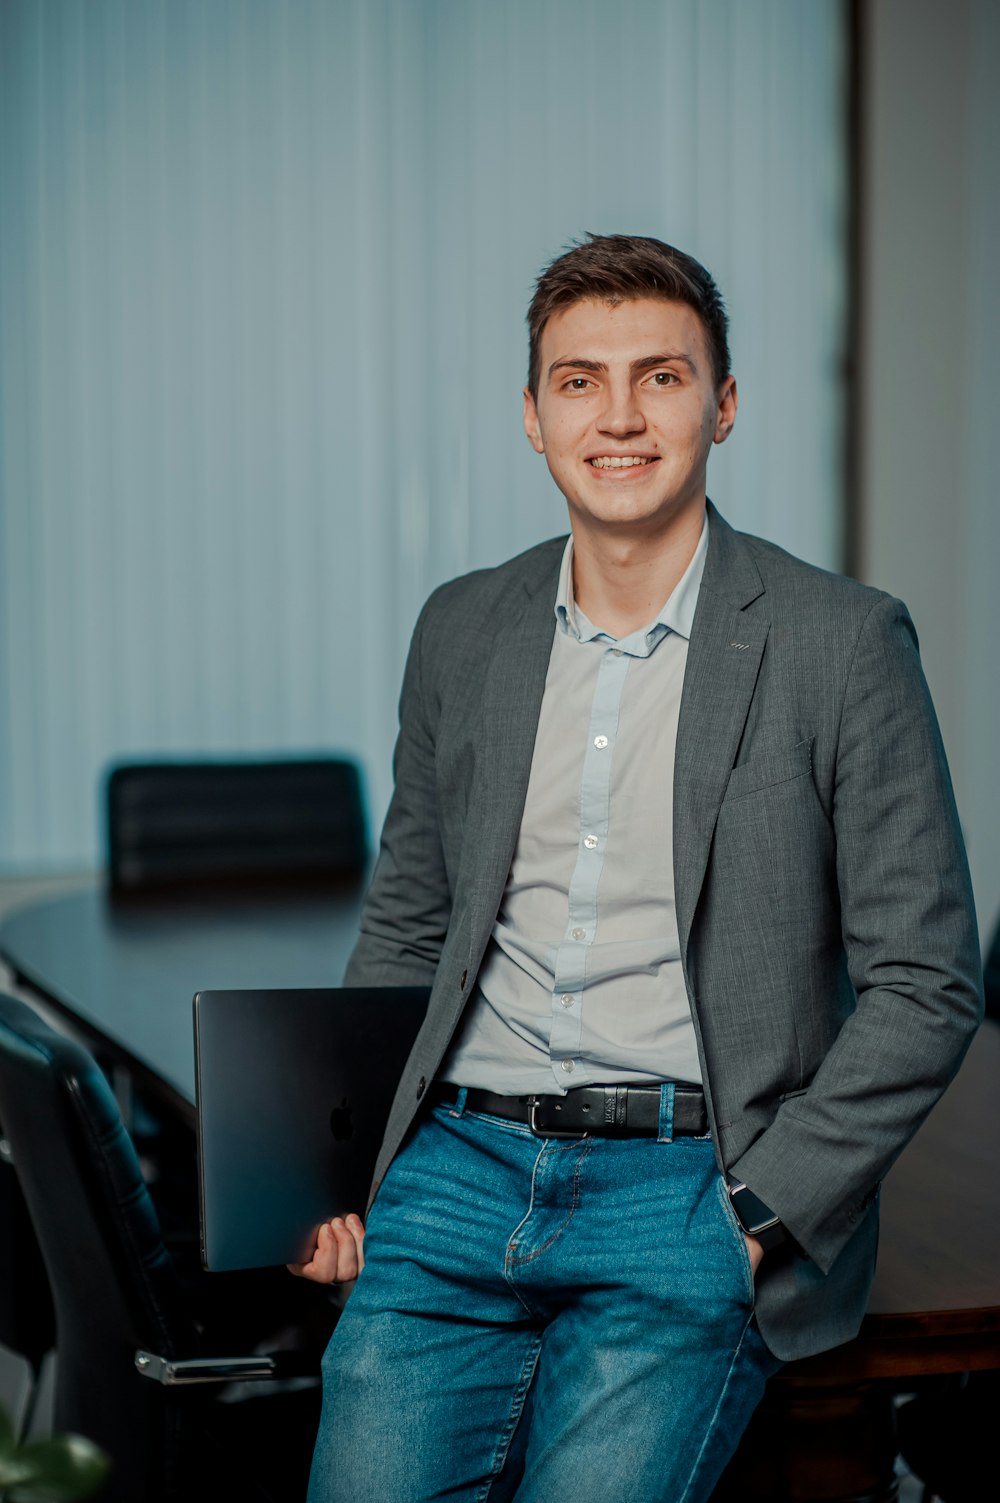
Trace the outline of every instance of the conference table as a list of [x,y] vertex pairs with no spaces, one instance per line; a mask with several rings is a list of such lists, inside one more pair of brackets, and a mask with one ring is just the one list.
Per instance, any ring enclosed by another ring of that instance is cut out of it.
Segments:
[[356,884],[340,888],[239,892],[220,897],[188,894],[114,898],[102,888],[91,888],[44,900],[12,912],[0,925],[0,954],[21,984],[40,995],[101,1058],[125,1070],[183,1122],[195,1125],[195,1073],[192,1002],[195,991],[211,989],[338,986],[357,935],[364,888]]
[[[1000,1025],[985,1023],[955,1082],[884,1182],[878,1272],[859,1338],[828,1353],[789,1365],[773,1380],[742,1447],[716,1493],[717,1502],[766,1503],[890,1503],[897,1495],[892,1394],[927,1376],[1000,1367],[1000,1091]],[[195,1078],[191,1003],[197,989],[238,987],[313,987],[338,985],[357,932],[363,889],[355,886],[337,891],[118,900],[96,888],[36,901],[0,922],[0,954],[16,980],[85,1039],[103,1061],[126,1071],[187,1124],[194,1125]]]

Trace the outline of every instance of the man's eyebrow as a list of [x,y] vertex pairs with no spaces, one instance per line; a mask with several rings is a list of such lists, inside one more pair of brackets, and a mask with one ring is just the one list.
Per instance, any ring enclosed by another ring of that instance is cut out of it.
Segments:
[[[693,374],[697,374],[697,366],[692,357],[682,351],[672,351],[646,356],[631,362],[631,369],[638,371],[653,369],[669,363],[680,363],[686,366]],[[548,372],[549,379],[557,371],[565,368],[576,369],[598,373],[606,371],[607,367],[605,362],[585,358],[565,357],[551,363]]]
[[548,372],[549,378],[558,370],[564,368],[580,369],[598,373],[606,370],[606,363],[584,358],[566,357],[551,363]]
[[632,362],[632,369],[637,370],[643,370],[652,369],[668,363],[680,363],[684,365],[693,373],[697,374],[697,365],[691,356],[681,351],[662,353],[645,357]]

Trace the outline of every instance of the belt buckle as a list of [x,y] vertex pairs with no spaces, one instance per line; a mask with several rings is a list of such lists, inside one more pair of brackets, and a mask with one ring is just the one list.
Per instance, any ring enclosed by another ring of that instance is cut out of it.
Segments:
[[532,1133],[536,1136],[543,1139],[576,1140],[582,1140],[590,1135],[586,1130],[575,1131],[561,1130],[541,1126],[538,1121],[539,1098],[531,1095],[528,1099],[529,1111],[529,1126]]

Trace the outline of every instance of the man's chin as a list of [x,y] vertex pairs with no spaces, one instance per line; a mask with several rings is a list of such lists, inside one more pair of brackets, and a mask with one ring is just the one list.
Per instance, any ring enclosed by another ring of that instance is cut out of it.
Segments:
[[571,523],[592,532],[641,537],[657,536],[670,531],[690,518],[704,514],[704,497],[687,498],[680,500],[674,498],[629,496],[623,495],[616,497],[600,497],[599,502],[592,498],[568,499]]

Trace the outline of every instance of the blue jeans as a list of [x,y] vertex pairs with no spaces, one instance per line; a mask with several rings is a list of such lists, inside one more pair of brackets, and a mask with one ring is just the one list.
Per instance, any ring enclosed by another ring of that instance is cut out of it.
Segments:
[[707,1499],[778,1362],[765,1347],[753,1321],[753,1280],[748,1254],[707,1138],[540,1140],[525,1126],[440,1105],[423,1121],[386,1176],[369,1218],[363,1270],[324,1358],[324,1403],[308,1503],[426,1503],[430,1500],[605,1503],[608,1496],[687,1503]]

